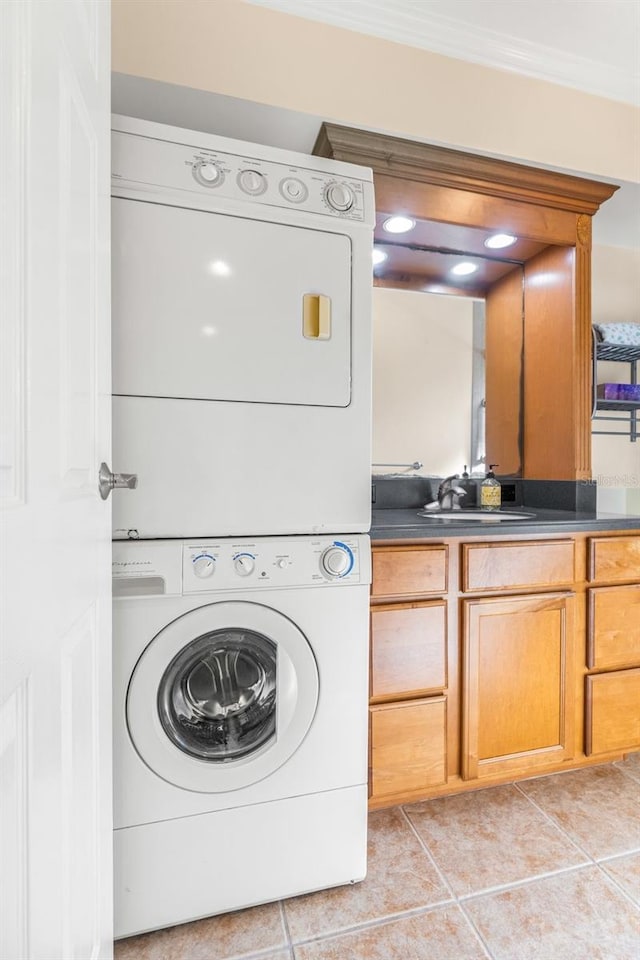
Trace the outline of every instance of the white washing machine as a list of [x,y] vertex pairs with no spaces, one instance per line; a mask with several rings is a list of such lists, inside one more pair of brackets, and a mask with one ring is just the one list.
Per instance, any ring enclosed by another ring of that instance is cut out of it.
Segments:
[[114,544],[114,625],[115,933],[120,937],[364,878],[366,867],[368,679],[368,598],[371,569],[369,537],[348,535],[339,538],[306,536],[293,538],[121,542]]
[[114,471],[138,475],[138,488],[117,493],[113,509],[115,536],[151,538],[288,534],[367,531],[370,525],[371,341],[372,232],[375,218],[371,170],[347,164],[123,117],[114,117],[112,138],[113,404]]

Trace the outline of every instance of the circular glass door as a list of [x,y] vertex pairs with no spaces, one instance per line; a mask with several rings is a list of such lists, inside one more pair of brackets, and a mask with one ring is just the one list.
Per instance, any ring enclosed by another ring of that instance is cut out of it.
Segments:
[[222,762],[246,756],[262,748],[276,733],[277,647],[270,639],[255,632],[231,628],[210,632],[192,641],[174,657],[161,678],[158,694],[158,712],[165,733],[176,746],[190,756],[216,762]]
[[184,789],[214,793],[237,789],[256,783],[273,773],[300,747],[313,721],[319,697],[319,678],[315,656],[305,634],[286,615],[259,603],[226,601],[198,607],[173,620],[153,638],[140,657],[130,679],[126,703],[128,733],[142,761],[160,777]]

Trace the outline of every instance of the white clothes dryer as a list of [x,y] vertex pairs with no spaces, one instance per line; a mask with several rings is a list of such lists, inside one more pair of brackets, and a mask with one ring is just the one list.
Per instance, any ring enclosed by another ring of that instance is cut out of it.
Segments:
[[116,495],[113,509],[115,536],[148,538],[366,532],[370,527],[371,339],[372,236],[375,217],[371,170],[347,164],[116,116],[112,134],[113,408],[114,470],[138,475],[138,487]]
[[224,540],[115,542],[114,547],[114,684],[115,936],[120,937],[364,878],[366,870],[368,680],[368,599],[371,568],[368,536]]

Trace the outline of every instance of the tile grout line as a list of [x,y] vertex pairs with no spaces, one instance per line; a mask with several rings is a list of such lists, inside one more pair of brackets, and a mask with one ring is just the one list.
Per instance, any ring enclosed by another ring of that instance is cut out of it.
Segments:
[[596,865],[604,877],[608,881],[633,905],[636,910],[640,912],[640,902],[633,897],[622,885],[618,880],[607,873],[602,864],[598,863]]
[[607,863],[613,860],[620,859],[629,856],[640,854],[640,845],[625,852],[608,855],[604,857],[598,858],[596,861],[599,865]]
[[[265,957],[270,957],[280,952],[287,952],[289,956],[290,960],[294,960],[293,953],[293,949],[288,930],[288,926],[285,918],[283,901],[279,900],[270,902],[278,905],[280,914],[281,926],[282,931],[285,935],[286,942],[277,946],[265,947],[260,949],[239,954],[230,954],[218,960],[264,960]],[[219,916],[225,916],[224,913]]]
[[630,770],[625,769],[624,766],[625,761],[616,761],[612,764],[615,768],[620,770],[624,775],[633,780],[640,786],[640,775],[637,776],[635,773]]
[[281,921],[285,935],[286,945],[288,948],[292,957],[293,953],[293,943],[286,914],[285,904],[283,900],[279,900],[278,902],[280,910]]
[[[591,854],[573,837],[568,832],[564,827],[560,824],[549,814],[532,798],[523,790],[520,784],[528,782],[527,780],[512,783],[527,799],[541,813],[562,833],[567,837],[572,844],[592,862],[596,865],[603,861],[625,856],[640,852],[640,844],[628,849],[605,855],[604,857],[597,857]],[[574,772],[572,771],[565,771],[568,773]],[[541,778],[532,778],[535,779],[543,779]],[[640,785],[640,781],[636,781]]]
[[520,888],[529,884],[536,883],[541,881],[591,868],[598,865],[596,863],[588,862],[560,868],[531,876],[508,883],[465,894],[459,897],[459,902],[461,905],[470,901],[477,899],[507,892]]
[[417,830],[403,806],[400,804],[399,809],[409,828],[415,837],[431,863],[440,879],[449,893],[452,899],[457,902],[458,898],[450,882],[438,864],[429,848],[424,840]]
[[469,913],[462,902],[458,901],[458,906],[467,924],[476,936],[484,950],[487,956],[491,960],[496,960],[494,953],[490,949],[488,944],[484,936]]
[[[453,889],[442,869],[437,864],[425,841],[421,837],[403,809],[402,811],[409,820],[410,825],[421,845],[433,863],[436,870],[451,893],[456,902],[460,905],[471,898],[500,893],[512,888],[521,886],[527,883],[574,871],[589,866],[596,865],[596,861],[591,858],[576,844],[570,840],[575,847],[588,858],[588,863],[571,864],[567,866],[528,876],[522,879],[500,884],[469,893],[457,895]],[[548,819],[544,811],[540,811]],[[532,806],[536,807],[533,801]]]
[[570,835],[566,829],[562,826],[549,814],[532,798],[522,789],[518,783],[513,783],[514,787],[525,797],[530,804],[544,816],[547,821],[551,824],[582,854],[593,864],[597,862],[595,858],[579,843]]
[[331,930],[292,942],[293,948],[339,937],[353,933],[361,932],[370,928],[377,927],[399,920],[403,920],[416,916],[420,916],[448,906],[457,905],[451,900],[447,900],[428,905],[414,908],[397,913],[387,915],[370,920],[362,921],[347,927]]
[[453,898],[467,924],[475,935],[489,960],[495,960],[494,954],[490,950],[486,941],[461,903],[448,879],[437,863],[432,853],[414,825],[403,806],[400,806],[400,810],[410,829],[418,841],[441,880]]
[[272,947],[262,948],[261,950],[247,953],[225,955],[225,957],[217,958],[217,960],[263,960],[281,952],[288,952],[291,958],[291,947],[282,944],[280,947]]

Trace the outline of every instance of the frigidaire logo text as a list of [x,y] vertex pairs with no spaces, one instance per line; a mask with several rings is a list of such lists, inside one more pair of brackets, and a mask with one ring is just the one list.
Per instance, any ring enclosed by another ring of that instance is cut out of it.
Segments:
[[113,561],[112,567],[131,567],[148,566],[152,564],[152,561],[148,560],[138,560],[134,561]]

